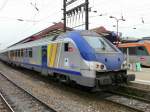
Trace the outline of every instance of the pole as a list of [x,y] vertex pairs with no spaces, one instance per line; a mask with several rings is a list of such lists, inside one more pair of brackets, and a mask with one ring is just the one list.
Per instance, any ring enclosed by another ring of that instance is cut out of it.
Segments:
[[64,32],[66,32],[66,0],[63,0],[63,14],[64,26]]
[[118,48],[119,40],[118,28],[119,30],[118,25],[119,20],[117,18],[116,20],[117,24],[116,28],[117,26],[117,43],[116,44],[118,45],[116,45]]
[[117,18],[113,16],[110,16],[110,18],[114,18],[116,21],[117,32],[117,36],[116,39],[117,37],[116,42],[117,40],[116,44],[117,48],[119,44],[119,30],[118,32],[119,26],[119,20],[125,21],[125,19],[123,19],[123,17],[120,19]]
[[85,8],[85,30],[88,30],[89,28],[89,13],[88,8],[89,4],[89,0],[85,0],[85,5],[86,3]]

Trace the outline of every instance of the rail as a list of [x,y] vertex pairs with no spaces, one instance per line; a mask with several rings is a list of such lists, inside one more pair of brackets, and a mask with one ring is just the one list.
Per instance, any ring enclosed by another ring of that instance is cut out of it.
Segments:
[[[25,101],[23,103],[24,106],[25,102],[27,102],[27,104],[31,104],[28,106],[26,106],[32,108],[27,110],[38,110],[38,109],[45,112],[56,112],[55,110],[50,107],[45,103],[36,97],[34,96],[30,93],[24,89],[22,88],[11,80],[6,76],[1,73],[0,72],[0,76],[1,80],[3,80],[8,83],[9,83],[8,86],[11,86],[11,89],[14,85],[15,90],[14,88],[15,91],[11,94],[15,95],[14,94],[16,95],[15,98],[17,97],[19,100],[19,101],[23,101],[21,100]],[[18,107],[15,108],[14,104],[18,102],[17,101],[15,102],[12,101],[10,97],[12,95],[7,95],[12,93],[10,92],[9,94],[6,90],[5,92],[5,88],[1,89],[3,88],[1,87],[0,86],[1,94],[3,94],[3,98],[4,98],[6,102],[6,98],[7,99],[12,103],[10,104],[14,106],[12,106],[11,110],[16,110],[14,109]],[[22,108],[22,106],[21,106],[18,108]],[[11,107],[10,105],[9,103],[9,107]],[[17,104],[15,105],[19,106]],[[10,90],[12,91],[14,90]],[[11,111],[13,112],[15,111]],[[7,103],[8,105],[8,102]]]
[[[0,98],[2,99],[2,103],[4,103],[7,108],[7,110],[9,110],[11,112],[15,112],[7,101],[1,93],[0,94]],[[2,111],[2,110],[1,109],[1,111]]]
[[150,112],[150,100],[146,99],[136,96],[130,94],[126,94],[122,92],[114,91],[108,91],[106,92],[110,94],[111,95],[104,100],[106,100],[110,102],[112,102],[126,107],[130,109],[134,110],[138,112]]

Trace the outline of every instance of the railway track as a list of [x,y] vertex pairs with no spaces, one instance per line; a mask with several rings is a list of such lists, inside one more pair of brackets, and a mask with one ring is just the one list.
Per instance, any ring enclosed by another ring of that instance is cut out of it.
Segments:
[[14,111],[6,100],[0,92],[0,111],[3,112],[14,112]]
[[148,89],[143,88],[139,87],[141,88],[132,86],[127,86],[123,85],[125,86],[121,86],[117,89],[117,93],[120,94],[120,93],[130,97],[134,97],[136,99],[142,100],[146,101],[146,99],[148,103],[149,102],[150,104],[150,90]]
[[[126,95],[125,94],[114,91],[112,93],[112,91],[110,92],[106,92],[106,94],[107,94],[109,94],[104,97],[106,98],[102,97],[99,98],[98,96],[99,96],[99,92],[98,94],[97,92],[96,95],[93,95],[94,97],[92,97],[92,99],[96,97],[95,96],[97,96],[96,99],[98,98],[101,99],[104,98],[104,100],[106,100],[108,102],[112,102],[118,105],[121,105],[123,107],[127,108],[127,109],[139,112],[150,112],[150,106],[149,102],[145,101],[145,99],[141,100],[143,99],[136,98],[132,96]],[[33,77],[34,76],[34,78],[34,79],[39,78],[41,80],[42,77],[37,77],[35,74],[35,76],[33,75],[30,75]],[[86,93],[88,92],[84,93],[81,89],[81,92],[83,92],[82,94],[86,94],[90,95],[92,94]],[[46,79],[48,78],[44,78],[43,80],[48,82],[50,81]],[[77,89],[77,93],[78,93],[78,87]],[[100,93],[101,94],[105,94],[105,93]],[[0,80],[0,84],[1,86],[1,82]],[[1,80],[1,76],[0,78]],[[80,93],[80,89],[79,91]],[[71,89],[72,91],[72,88]],[[74,92],[74,89],[73,90]]]
[[[51,108],[46,104],[41,101],[32,95],[22,88],[17,85],[7,77],[4,75],[0,73],[0,90],[2,95],[1,100],[4,101],[5,98],[5,105],[3,102],[2,104],[3,107],[2,108],[9,110],[7,111],[3,111],[6,112],[57,112]],[[8,108],[8,107],[10,108],[12,109],[9,109]]]
[[111,95],[105,99],[107,100],[107,101],[115,103],[126,107],[136,111],[139,112],[150,112],[150,100],[149,100],[142,98],[134,96],[119,92],[113,91],[111,91],[107,92]]

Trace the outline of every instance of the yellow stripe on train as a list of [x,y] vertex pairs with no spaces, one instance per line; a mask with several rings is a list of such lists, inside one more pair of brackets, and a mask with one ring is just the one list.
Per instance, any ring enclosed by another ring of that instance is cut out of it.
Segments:
[[54,67],[56,57],[57,49],[57,44],[49,44],[48,47],[48,66],[50,67]]

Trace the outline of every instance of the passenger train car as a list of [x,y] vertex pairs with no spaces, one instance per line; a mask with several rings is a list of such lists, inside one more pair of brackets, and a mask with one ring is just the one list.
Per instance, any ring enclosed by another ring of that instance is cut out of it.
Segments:
[[119,44],[119,46],[118,46],[122,52],[126,55],[127,53],[127,48],[128,50],[129,58],[129,62],[132,63],[140,62],[141,64],[141,65],[145,66],[150,67],[150,41],[144,41],[140,42],[136,42],[130,43]]
[[72,32],[67,32],[59,36],[50,37],[46,37],[42,39],[22,44],[19,44],[6,49],[0,53],[0,59],[9,63],[16,66],[20,66],[25,68],[34,70],[40,72],[44,75],[50,75],[62,81],[70,82],[74,82],[80,85],[93,88],[99,88],[103,87],[107,85],[112,85],[125,83],[135,80],[135,75],[127,75],[127,69],[126,62],[124,59],[123,53],[117,48],[113,45],[107,40],[96,33],[89,31],[70,31]]

